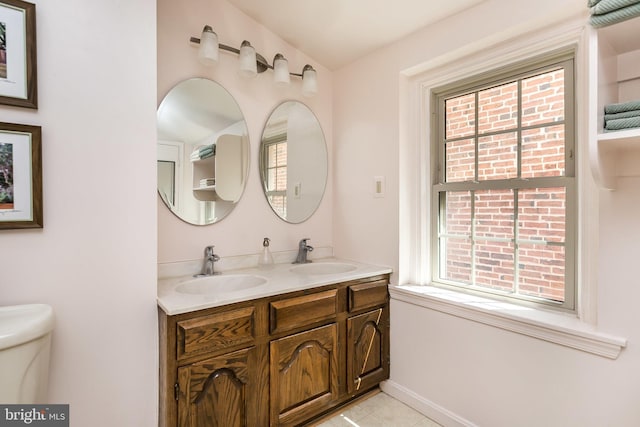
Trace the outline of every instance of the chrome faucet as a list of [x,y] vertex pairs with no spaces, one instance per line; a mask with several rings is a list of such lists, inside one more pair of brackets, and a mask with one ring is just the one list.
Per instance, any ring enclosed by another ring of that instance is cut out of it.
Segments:
[[204,262],[202,272],[195,276],[210,276],[216,274],[218,274],[214,272],[214,263],[220,260],[220,257],[213,252],[214,245],[205,247],[204,254]]
[[307,241],[311,239],[305,238],[300,240],[299,244],[299,248],[296,260],[292,264],[298,264],[309,263],[313,261],[307,259],[307,253],[313,251],[314,247],[307,245]]

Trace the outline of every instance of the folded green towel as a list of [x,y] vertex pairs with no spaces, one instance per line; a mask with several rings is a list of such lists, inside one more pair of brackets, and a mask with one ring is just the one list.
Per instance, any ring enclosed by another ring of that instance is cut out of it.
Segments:
[[633,128],[640,128],[640,117],[634,117],[630,118],[626,118],[607,121],[604,129],[609,130],[619,130]]
[[590,24],[595,28],[603,27],[614,24],[640,16],[640,1],[633,4],[601,15],[591,15],[590,20]]
[[631,111],[621,112],[619,113],[605,114],[604,118],[605,124],[607,121],[625,118],[638,117],[640,117],[640,110],[635,110]]
[[199,147],[199,153],[202,157],[202,154],[211,152],[215,151],[215,146],[212,144],[208,144],[210,145],[207,145]]
[[604,110],[605,114],[610,114],[619,113],[637,110],[640,110],[640,100],[631,101],[623,103],[608,104],[604,106]]
[[200,154],[200,159],[205,159],[211,157],[215,155],[215,152],[213,151],[209,151],[209,152],[202,154]]
[[588,0],[588,6],[591,7],[595,6],[596,4],[600,2],[600,0]]
[[621,9],[634,4],[640,3],[640,0],[601,0],[595,4],[592,10],[592,15],[603,15],[616,10]]

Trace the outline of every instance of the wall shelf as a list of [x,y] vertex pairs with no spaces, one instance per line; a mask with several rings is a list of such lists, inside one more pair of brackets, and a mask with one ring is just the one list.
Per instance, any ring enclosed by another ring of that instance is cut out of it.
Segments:
[[640,128],[636,129],[632,129],[598,134],[598,141],[600,145],[609,146],[614,149],[640,149]]
[[614,190],[617,186],[617,177],[622,176],[640,176],[640,162],[635,161],[640,157],[640,129],[633,129],[604,132],[604,106],[608,104],[640,100],[640,16],[620,23],[598,29],[589,28],[591,32],[589,39],[589,87],[590,97],[589,125],[590,159],[594,177],[601,187]]
[[[192,159],[192,182],[191,186],[194,197],[198,200],[222,203],[234,203],[238,201],[244,188],[244,182],[248,165],[246,161],[248,148],[247,135],[221,134],[216,139],[215,155],[201,159]],[[215,180],[215,185],[201,186],[201,180]]]
[[205,201],[215,201],[219,199],[219,197],[216,193],[215,189],[215,185],[211,186],[201,186],[199,182],[203,179],[207,179],[215,177],[216,171],[216,156],[214,155],[203,159],[192,159],[191,162],[193,166],[193,172],[192,177],[193,181],[192,188],[194,197],[198,200]]

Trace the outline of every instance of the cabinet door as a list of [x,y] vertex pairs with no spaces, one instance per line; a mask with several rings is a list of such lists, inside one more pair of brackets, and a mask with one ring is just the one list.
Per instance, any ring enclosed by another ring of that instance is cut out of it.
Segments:
[[336,323],[275,340],[270,343],[271,417],[271,426],[282,426],[297,425],[327,408],[329,404],[338,399],[338,378],[337,331]]
[[368,389],[389,377],[389,333],[388,308],[385,307],[356,316],[347,319],[347,393],[354,394]]
[[223,355],[182,367],[178,369],[178,427],[237,427],[254,425],[250,407],[254,403],[255,393],[252,387],[256,373],[251,368],[255,347]]

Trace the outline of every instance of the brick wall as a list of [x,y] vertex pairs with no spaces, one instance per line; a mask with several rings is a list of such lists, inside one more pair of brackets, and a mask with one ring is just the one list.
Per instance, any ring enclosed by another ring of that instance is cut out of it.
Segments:
[[[448,192],[446,199],[446,220],[441,231],[448,236],[443,238],[446,260],[443,278],[459,282],[505,291],[516,291],[528,295],[562,301],[564,297],[565,251],[565,222],[566,196],[564,188],[541,188],[512,190],[510,189]],[[514,178],[536,178],[563,175],[565,170],[564,83],[563,69],[546,73],[521,80],[521,108],[518,107],[518,82],[512,82],[477,92],[446,100],[445,182],[504,180]],[[522,126],[518,130],[519,115]]]

